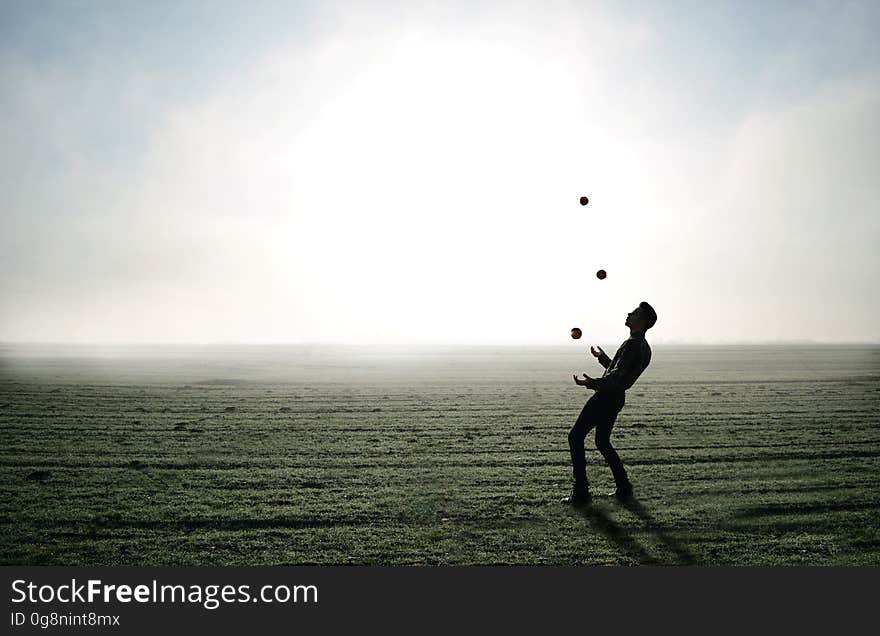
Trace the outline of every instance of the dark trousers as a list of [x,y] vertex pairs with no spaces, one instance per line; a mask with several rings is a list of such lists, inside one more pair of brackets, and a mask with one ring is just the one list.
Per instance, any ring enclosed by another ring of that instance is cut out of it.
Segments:
[[625,393],[596,392],[589,398],[568,435],[574,479],[574,490],[587,490],[589,485],[586,475],[586,463],[584,441],[588,432],[595,428],[595,445],[612,470],[617,487],[629,486],[629,480],[619,456],[610,443],[610,437],[615,420],[625,402]]

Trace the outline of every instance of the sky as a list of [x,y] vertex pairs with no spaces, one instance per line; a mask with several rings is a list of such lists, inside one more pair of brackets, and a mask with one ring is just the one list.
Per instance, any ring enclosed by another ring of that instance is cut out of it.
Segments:
[[880,177],[880,3],[874,2],[65,2],[6,2],[0,3],[0,342],[145,343],[566,344],[571,327],[581,327],[585,343],[614,344],[626,338],[625,315],[645,299],[660,317],[648,337],[655,343],[880,342]]

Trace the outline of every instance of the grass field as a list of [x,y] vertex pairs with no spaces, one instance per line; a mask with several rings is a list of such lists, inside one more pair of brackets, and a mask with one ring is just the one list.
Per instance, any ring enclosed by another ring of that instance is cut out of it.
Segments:
[[[627,504],[601,498],[585,510],[568,510],[558,502],[570,489],[570,469],[566,436],[589,392],[573,384],[570,374],[601,369],[581,344],[555,348],[368,349],[333,347],[217,347],[97,349],[0,346],[0,468],[2,479],[0,562],[4,564],[158,565],[199,564],[511,564],[880,565],[880,347],[654,347],[654,363],[629,393],[612,437],[636,487],[636,499]],[[610,472],[588,438],[588,473],[598,493],[613,488]]]

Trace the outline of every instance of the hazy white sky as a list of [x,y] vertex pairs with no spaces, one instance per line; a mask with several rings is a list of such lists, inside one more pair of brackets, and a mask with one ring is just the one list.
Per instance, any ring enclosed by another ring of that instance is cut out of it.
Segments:
[[720,342],[794,340],[878,342],[880,315],[880,2],[361,2],[39,3],[6,1],[0,12],[0,341],[141,342],[564,343],[575,324],[584,330],[586,343],[615,343],[627,336],[623,318],[642,299],[652,303],[660,315],[651,342]]

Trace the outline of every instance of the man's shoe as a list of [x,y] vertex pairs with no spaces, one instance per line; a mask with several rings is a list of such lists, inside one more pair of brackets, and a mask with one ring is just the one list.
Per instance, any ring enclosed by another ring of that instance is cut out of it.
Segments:
[[560,502],[566,505],[577,506],[583,506],[591,504],[591,497],[589,493],[586,493],[572,493],[572,495],[568,497],[563,498]]
[[618,486],[615,491],[608,494],[609,497],[614,497],[620,500],[631,498],[633,495],[633,489],[631,484],[624,486]]

